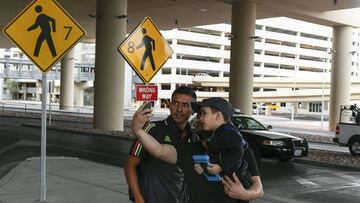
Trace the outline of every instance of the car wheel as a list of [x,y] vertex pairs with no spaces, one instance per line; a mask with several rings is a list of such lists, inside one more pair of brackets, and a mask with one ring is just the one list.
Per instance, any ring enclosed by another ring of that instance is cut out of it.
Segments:
[[289,161],[292,159],[292,156],[284,155],[280,155],[278,158],[279,160],[284,162]]
[[253,153],[255,159],[258,166],[259,168],[261,160],[261,156],[259,148],[256,143],[251,142],[247,143],[249,144],[249,146]]
[[357,138],[353,138],[350,140],[349,147],[350,153],[354,156],[359,156],[360,154],[360,138],[356,137]]

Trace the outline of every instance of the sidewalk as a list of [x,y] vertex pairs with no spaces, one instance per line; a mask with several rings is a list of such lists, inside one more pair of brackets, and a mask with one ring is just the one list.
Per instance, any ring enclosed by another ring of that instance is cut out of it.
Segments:
[[[47,196],[47,203],[130,203],[127,193],[128,189],[124,173],[123,168],[96,163],[75,158],[57,157],[47,157],[47,174],[46,178]],[[31,158],[22,162],[0,180],[0,203],[30,203],[39,201],[40,185],[40,158]]]
[[327,136],[333,137],[335,135],[334,132],[329,131],[328,128],[328,121],[324,121],[322,128],[321,125],[321,121],[317,120],[306,120],[301,117],[296,117],[292,120],[288,118],[276,116],[275,116],[254,115],[255,118],[261,122],[266,125],[272,125],[273,129],[277,131],[285,132],[290,133],[296,133],[296,134],[300,133],[308,135],[312,135]]

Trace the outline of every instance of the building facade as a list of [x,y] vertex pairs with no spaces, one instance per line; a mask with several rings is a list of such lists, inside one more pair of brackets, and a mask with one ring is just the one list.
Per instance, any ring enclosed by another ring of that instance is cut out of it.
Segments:
[[[254,108],[260,110],[268,104],[274,110],[281,112],[292,109],[299,113],[328,113],[328,98],[331,63],[331,56],[337,51],[331,49],[332,43],[332,28],[287,18],[282,17],[257,20],[255,35],[250,37],[255,41],[254,64]],[[230,48],[231,38],[236,37],[231,35],[231,26],[227,24],[218,24],[175,29],[161,32],[174,50],[173,55],[150,83],[158,85],[159,91],[159,99],[156,106],[166,107],[173,91],[180,85],[186,85],[195,89],[199,99],[215,96],[228,97],[229,87]],[[40,100],[41,84],[38,78],[22,77],[33,74],[38,70],[28,62],[25,55],[17,48],[0,49],[0,59],[2,59],[0,66],[0,99],[10,99],[10,93],[6,85],[7,80],[13,79],[18,82],[20,89],[14,98],[28,100]],[[95,44],[80,44],[75,47],[76,53],[75,83],[81,83],[94,80]],[[141,83],[130,67],[126,66],[125,96],[124,100],[127,107],[136,105],[134,95],[135,85]],[[360,76],[359,63],[360,43],[360,31],[356,29],[353,35],[352,68],[352,80],[357,80]],[[58,63],[49,73],[53,76],[54,86],[53,101],[58,103],[60,86],[59,77],[60,67]],[[84,105],[92,105],[93,95],[92,83],[84,86]],[[262,100],[261,97],[268,94],[281,94],[283,99],[276,99],[272,102]],[[301,96],[310,92],[320,92],[313,100]],[[16,72],[17,77],[9,77],[9,72]],[[302,84],[310,81],[307,86]],[[289,99],[293,97],[297,99]]]

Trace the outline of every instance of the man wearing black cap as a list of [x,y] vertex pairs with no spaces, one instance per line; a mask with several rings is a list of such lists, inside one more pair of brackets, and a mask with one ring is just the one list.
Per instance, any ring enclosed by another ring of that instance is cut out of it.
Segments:
[[[203,130],[213,132],[212,136],[209,139],[207,145],[207,154],[209,155],[212,166],[206,168],[207,172],[211,174],[220,174],[220,176],[226,175],[231,176],[235,172],[245,189],[250,187],[252,183],[250,174],[247,169],[247,162],[243,159],[244,151],[248,146],[246,142],[242,137],[238,129],[230,123],[230,119],[233,113],[233,108],[229,102],[222,98],[218,97],[214,97],[212,98],[205,99],[201,102],[192,102],[192,107],[194,111],[201,114],[199,122]],[[215,182],[213,188],[211,202],[239,202],[239,200],[232,199],[226,195],[222,189],[222,186],[220,182]],[[204,171],[199,164],[195,164],[195,168],[198,173],[202,174]]]

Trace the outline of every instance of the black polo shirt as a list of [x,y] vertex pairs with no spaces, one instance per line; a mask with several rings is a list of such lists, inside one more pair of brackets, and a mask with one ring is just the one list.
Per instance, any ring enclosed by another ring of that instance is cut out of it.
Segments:
[[[142,159],[138,169],[139,185],[144,198],[147,203],[188,203],[188,194],[185,182],[184,170],[177,164],[170,164],[168,163],[153,157],[147,153],[142,147],[141,143],[135,140],[131,149],[130,154],[136,156],[141,157]],[[182,139],[181,137],[183,132],[175,123],[170,115],[167,119],[150,123],[144,130],[154,137],[159,143],[164,144],[178,145],[179,144],[191,142],[191,139],[193,139],[189,125],[186,126],[186,136]]]

